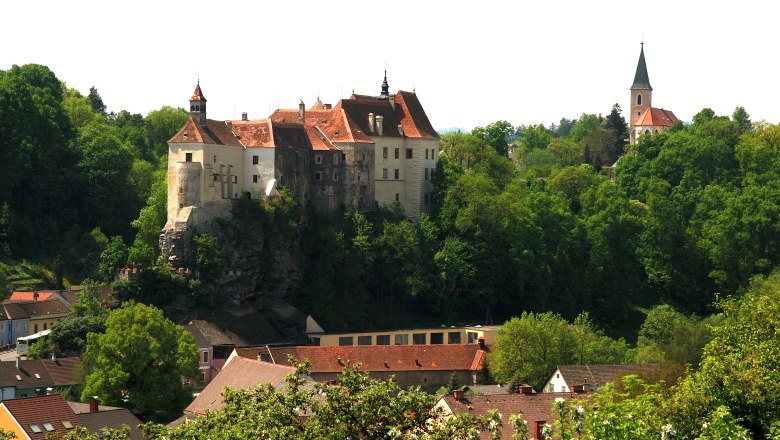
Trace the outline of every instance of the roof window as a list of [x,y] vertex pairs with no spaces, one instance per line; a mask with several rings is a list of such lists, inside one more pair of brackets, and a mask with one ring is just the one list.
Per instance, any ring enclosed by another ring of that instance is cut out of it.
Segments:
[[48,422],[44,422],[46,423],[43,423],[44,428],[49,432],[54,431],[54,428],[52,424]]
[[32,424],[31,423],[30,428],[34,433],[41,433],[42,431],[40,427],[36,424]]
[[71,422],[67,420],[60,421],[66,429],[72,429],[73,427],[72,423]]

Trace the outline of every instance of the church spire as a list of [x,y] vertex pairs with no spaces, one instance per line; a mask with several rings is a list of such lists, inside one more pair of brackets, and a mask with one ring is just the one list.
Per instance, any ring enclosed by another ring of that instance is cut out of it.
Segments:
[[647,70],[643,48],[644,43],[642,41],[641,46],[640,55],[637,67],[633,84],[631,87],[632,90],[641,89],[652,90],[649,80],[649,76]]
[[384,75],[384,80],[382,84],[381,93],[378,98],[381,100],[388,100],[389,98],[389,85],[387,79],[386,69],[385,68]]
[[203,94],[198,80],[197,84],[192,97],[190,99],[190,116],[194,119],[201,125],[206,125],[206,104],[207,100]]

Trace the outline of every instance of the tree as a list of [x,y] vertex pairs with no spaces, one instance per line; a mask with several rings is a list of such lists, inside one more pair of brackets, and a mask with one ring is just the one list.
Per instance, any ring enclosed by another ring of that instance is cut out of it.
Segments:
[[106,106],[103,102],[96,88],[92,86],[89,91],[88,97],[87,98],[92,109],[96,113],[106,116]]
[[99,272],[104,281],[113,281],[115,270],[122,267],[126,264],[128,255],[127,248],[121,236],[115,236],[110,239],[108,246],[103,251],[100,256]]
[[207,235],[196,235],[193,239],[195,246],[195,263],[201,279],[206,282],[214,281],[220,274],[220,255],[218,245],[215,237]]
[[[168,106],[164,106],[157,110],[154,110],[148,113],[144,120],[146,127],[146,135],[151,155],[156,158],[164,160],[167,154],[168,149],[167,142],[186,122],[190,114],[184,108],[175,108]],[[146,158],[151,160],[151,157]]]
[[155,263],[159,254],[159,235],[167,219],[167,184],[164,172],[158,172],[146,205],[140,212],[138,218],[130,223],[138,231],[134,241],[128,252],[128,262],[144,266],[150,266]]
[[472,130],[472,134],[482,139],[500,155],[506,157],[509,151],[509,138],[514,132],[514,127],[507,121],[502,120],[489,124],[484,127],[477,127]]
[[164,317],[161,311],[151,306],[129,302],[108,315],[105,333],[90,333],[87,337],[87,345],[83,361],[85,376],[85,387],[81,397],[85,401],[97,394],[105,404],[126,407],[144,420],[169,421],[177,417],[192,398],[190,388],[182,384],[182,378],[198,378],[198,352],[192,336],[180,327]]
[[740,133],[744,133],[748,132],[752,130],[752,123],[750,119],[750,116],[743,107],[737,106],[734,111],[732,116],[732,120],[738,125]]

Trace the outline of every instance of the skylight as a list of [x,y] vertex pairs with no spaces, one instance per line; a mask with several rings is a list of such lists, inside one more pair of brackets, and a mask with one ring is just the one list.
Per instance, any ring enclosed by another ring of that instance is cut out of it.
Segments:
[[40,427],[36,424],[32,424],[31,423],[30,428],[34,433],[41,433],[42,431]]
[[37,373],[35,373],[36,380],[37,379],[41,379],[41,376]]
[[62,420],[64,421],[61,421],[63,425],[66,429],[72,429],[73,427],[72,423],[66,420]]
[[44,422],[46,423],[43,423],[44,428],[49,432],[54,431],[54,428],[52,424],[48,422]]

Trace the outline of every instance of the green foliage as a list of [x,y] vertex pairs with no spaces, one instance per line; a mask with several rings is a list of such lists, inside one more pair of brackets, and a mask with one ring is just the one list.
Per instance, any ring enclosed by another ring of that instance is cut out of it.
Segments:
[[122,267],[126,264],[128,256],[128,251],[121,236],[114,236],[111,239],[107,247],[101,252],[99,267],[99,272],[103,280],[108,281],[113,280],[115,270]]
[[212,281],[218,277],[220,273],[220,256],[216,238],[208,235],[196,235],[193,239],[195,246],[195,263],[200,277],[204,282],[208,282]]
[[[356,438],[376,439],[380,438],[403,439],[423,438],[430,439],[474,439],[480,430],[488,430],[500,436],[500,418],[491,413],[488,418],[476,417],[468,414],[446,417],[434,407],[435,397],[415,388],[400,390],[393,380],[386,381],[371,379],[364,373],[346,367],[339,377],[339,386],[329,387],[320,384],[304,385],[302,376],[306,371],[305,366],[300,366],[297,374],[288,376],[287,386],[278,390],[269,384],[246,390],[227,389],[223,397],[223,407],[219,410],[172,429],[159,425],[144,425],[144,431],[148,438],[189,439],[224,438],[241,439],[269,438],[280,439],[333,439]],[[300,417],[305,412],[308,417]]]
[[90,333],[87,338],[87,345],[83,360],[85,376],[85,387],[81,397],[85,401],[96,394],[107,404],[127,407],[143,420],[172,421],[191,400],[191,392],[187,386],[183,386],[181,378],[193,378],[198,376],[198,352],[191,335],[163,316],[161,311],[153,307],[135,303],[125,303],[121,308],[111,312],[106,321],[106,333]]
[[484,127],[477,127],[472,130],[472,135],[479,137],[486,142],[489,146],[493,148],[498,155],[506,157],[508,155],[509,147],[509,138],[514,131],[514,127],[505,120],[495,122]]
[[499,329],[496,341],[496,351],[490,355],[490,365],[493,373],[502,383],[509,383],[516,379],[532,385],[540,390],[557,365],[596,363],[616,364],[630,361],[632,356],[624,340],[613,340],[606,336],[593,325],[586,313],[579,316],[572,325],[558,315],[549,312],[537,314],[525,312],[519,318],[515,317],[508,321]]
[[128,252],[128,262],[145,267],[149,267],[155,263],[159,254],[159,235],[167,219],[167,183],[164,172],[158,172],[146,205],[141,211],[137,219],[133,220],[132,226],[138,230],[134,241]]

